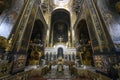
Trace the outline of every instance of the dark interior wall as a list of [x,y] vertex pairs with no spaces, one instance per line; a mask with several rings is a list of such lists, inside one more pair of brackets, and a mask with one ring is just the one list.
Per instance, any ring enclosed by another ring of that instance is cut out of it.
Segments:
[[80,40],[82,38],[89,38],[88,35],[89,37],[87,25],[85,20],[81,20],[78,25],[76,30],[78,30],[76,32],[78,33],[75,35],[78,35],[78,40]]
[[19,25],[15,23],[17,23],[17,21],[19,18],[20,14],[23,14],[21,13],[24,7],[26,2],[23,0],[17,0],[13,2],[10,3],[13,4],[9,7],[10,8],[4,11],[3,12],[0,16],[0,24],[1,22],[0,27],[0,35],[8,39],[9,38],[11,37],[11,33],[15,34],[17,26],[16,28],[15,24],[17,25]]
[[62,42],[67,42],[68,40],[68,32],[70,29],[70,13],[67,11],[63,9],[58,9],[52,12],[51,23],[51,32],[52,32],[54,33],[50,35],[52,36],[53,34],[53,38],[54,44],[58,42],[59,42],[59,38],[62,37],[63,38]]
[[43,41],[44,26],[43,24],[40,20],[36,20],[34,26],[31,38],[32,41],[33,39],[34,41],[35,37],[37,37]]
[[115,9],[115,7],[116,3],[120,1],[120,0],[108,0],[108,5],[109,3],[110,7]]
[[114,6],[114,4],[118,1],[116,0],[115,1],[113,0],[114,1],[110,0],[109,1],[103,0],[98,0],[97,3],[98,10],[99,10],[103,20],[105,23],[108,33],[109,33],[112,40],[114,44],[117,51],[119,51],[120,49],[120,45],[119,47],[120,41],[120,26],[119,28],[120,24],[120,16],[118,12],[117,12],[113,6]]

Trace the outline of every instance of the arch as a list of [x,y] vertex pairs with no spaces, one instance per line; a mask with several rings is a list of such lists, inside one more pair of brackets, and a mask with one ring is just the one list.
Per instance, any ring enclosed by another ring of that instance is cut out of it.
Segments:
[[[34,59],[39,61],[40,56],[42,58],[43,57],[44,47],[44,40],[45,34],[44,36],[45,28],[41,20],[37,19],[36,19],[33,26],[29,28],[33,28],[31,30],[30,37],[30,41],[27,53],[28,53],[27,61],[27,65],[31,64],[29,62],[33,60],[34,60]],[[34,57],[30,54],[32,54],[32,50],[35,52],[33,54],[37,55],[36,54],[36,53],[40,55],[35,57]],[[46,55],[46,59],[48,59],[48,53],[46,53],[45,57]],[[37,59],[34,58],[38,57],[37,58]],[[29,26],[28,24],[27,26]]]
[[61,47],[59,47],[57,51],[57,57],[62,57],[63,58],[64,57],[63,48]]
[[48,59],[48,51],[45,56],[47,57],[45,57],[47,61]]
[[53,44],[55,44],[59,42],[59,39],[58,38],[62,37],[63,39],[62,43],[63,41],[65,44],[68,40],[68,31],[70,31],[70,24],[71,26],[70,21],[70,12],[64,9],[57,9],[52,12],[51,21],[51,30],[50,30],[52,34],[50,36],[52,37],[51,42],[53,42]]
[[60,9],[55,9],[52,13],[52,15],[56,13],[57,12],[63,12],[70,15],[70,12],[69,11],[65,9],[59,8]]
[[[31,38],[32,40],[36,38],[34,37],[39,37],[37,38],[41,39],[41,41],[44,41],[45,37],[44,32],[45,34],[45,28],[43,22],[40,20],[39,19],[35,20],[35,21],[32,34]],[[37,35],[36,36],[36,34],[37,34]]]
[[61,20],[66,22],[67,20],[67,23],[71,24],[70,23],[70,12],[64,9],[57,9],[53,11],[51,15],[51,27],[54,23],[55,22],[57,21],[55,20]]
[[[94,65],[93,62],[93,58],[92,57],[93,53],[91,44],[92,42],[91,41],[89,32],[87,23],[85,19],[81,19],[78,24],[76,28],[76,32],[75,30],[76,34],[76,41],[77,45],[76,43],[77,51],[79,52],[83,52],[84,54],[83,53],[81,58],[83,62],[82,62],[83,64],[88,65]],[[84,62],[85,60],[87,63]]]
[[87,38],[88,39],[89,38],[90,40],[88,29],[88,27],[85,19],[81,19],[78,24],[76,28],[76,32],[75,30],[76,34],[79,34],[77,35],[76,36],[76,40],[78,41],[82,38]]
[[54,45],[55,49],[56,53],[59,47],[60,49],[60,47],[63,48],[64,52],[66,52],[67,48],[68,47],[64,44],[58,44]]

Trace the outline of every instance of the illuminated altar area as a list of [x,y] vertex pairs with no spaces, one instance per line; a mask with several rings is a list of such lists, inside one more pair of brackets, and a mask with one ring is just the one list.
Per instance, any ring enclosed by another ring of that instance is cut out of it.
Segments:
[[65,60],[71,61],[75,61],[76,57],[76,49],[74,48],[70,48],[66,46],[61,44],[58,44],[56,45],[52,48],[45,48],[45,59],[49,61],[53,60],[57,60],[59,56],[59,55]]
[[65,80],[120,80],[120,0],[0,0],[0,80],[52,80],[56,79]]

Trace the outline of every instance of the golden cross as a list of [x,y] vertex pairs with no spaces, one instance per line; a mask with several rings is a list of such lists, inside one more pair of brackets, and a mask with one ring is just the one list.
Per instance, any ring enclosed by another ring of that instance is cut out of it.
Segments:
[[58,38],[60,42],[61,43],[63,39],[60,35],[60,38]]

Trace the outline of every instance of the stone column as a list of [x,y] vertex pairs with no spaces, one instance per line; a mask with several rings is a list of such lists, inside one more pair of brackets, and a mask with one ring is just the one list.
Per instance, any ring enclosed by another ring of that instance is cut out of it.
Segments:
[[71,62],[73,60],[72,53],[73,52],[70,52]]
[[66,60],[66,51],[64,55],[64,60]]
[[74,51],[74,58],[76,61],[76,53]]
[[66,61],[68,61],[68,54],[66,54],[65,59],[66,57]]
[[56,60],[56,54],[54,52],[54,60]]
[[68,53],[68,61],[70,61],[70,58]]
[[53,61],[54,59],[54,53],[52,52],[51,60]]
[[57,55],[55,51],[55,57],[57,61]]
[[68,54],[68,58],[69,60],[67,61],[70,61],[70,54]]
[[48,61],[50,61],[50,52],[48,52]]
[[75,60],[74,55],[74,51],[72,54],[73,62]]
[[46,58],[46,53],[45,51],[44,58],[46,61],[47,59],[46,60],[47,56]]

